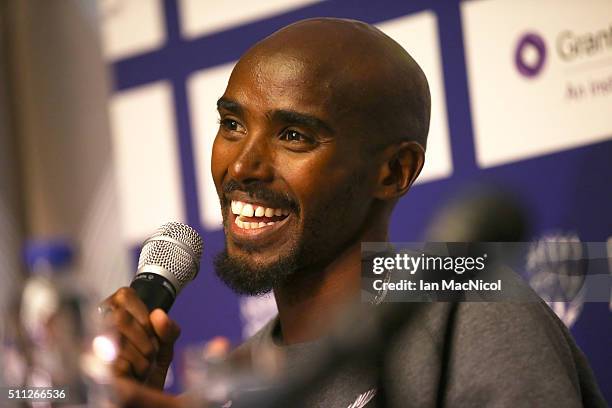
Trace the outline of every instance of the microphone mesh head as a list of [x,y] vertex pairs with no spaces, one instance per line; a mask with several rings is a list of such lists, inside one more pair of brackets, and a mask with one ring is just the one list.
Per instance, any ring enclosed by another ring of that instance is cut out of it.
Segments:
[[158,228],[155,233],[144,242],[140,255],[138,265],[138,270],[147,265],[155,265],[163,268],[171,274],[175,279],[179,287],[175,288],[178,293],[187,283],[195,278],[199,270],[200,260],[202,253],[203,245],[201,237],[194,229],[187,225],[177,222],[169,222]]

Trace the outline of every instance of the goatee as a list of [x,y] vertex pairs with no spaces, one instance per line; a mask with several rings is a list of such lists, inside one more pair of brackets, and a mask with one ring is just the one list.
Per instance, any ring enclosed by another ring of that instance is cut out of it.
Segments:
[[239,294],[253,296],[266,294],[274,288],[287,282],[291,276],[295,274],[299,269],[297,251],[293,251],[269,265],[258,265],[246,258],[235,256],[230,256],[226,248],[215,257],[214,262],[215,270],[218,277],[229,287],[235,292]]

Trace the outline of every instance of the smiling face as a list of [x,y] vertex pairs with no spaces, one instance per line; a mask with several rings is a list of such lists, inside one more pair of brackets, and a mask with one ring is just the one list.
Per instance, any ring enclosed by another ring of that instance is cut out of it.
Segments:
[[350,131],[355,127],[345,121],[356,119],[337,111],[338,104],[331,78],[322,78],[317,67],[283,54],[255,56],[244,60],[235,68],[225,93],[218,103],[220,126],[213,148],[212,173],[221,202],[226,236],[226,252],[217,263],[221,277],[238,292],[263,293],[295,271],[323,264],[351,240],[358,236],[372,199],[368,186],[367,167],[361,160],[362,150],[358,137]]
[[392,204],[408,187],[395,188],[392,174],[383,179],[389,185],[381,187],[381,157],[371,149],[389,134],[399,136],[398,126],[410,127],[411,99],[405,95],[403,83],[412,79],[406,64],[417,65],[397,44],[372,27],[360,22],[325,19],[302,22],[288,27],[263,40],[243,56],[234,69],[225,92],[218,102],[220,125],[212,151],[212,174],[221,203],[226,237],[226,250],[215,259],[217,274],[238,293],[261,294],[287,281],[293,274],[321,270],[349,246],[360,241],[373,225],[386,224],[389,212],[379,212],[381,200]]

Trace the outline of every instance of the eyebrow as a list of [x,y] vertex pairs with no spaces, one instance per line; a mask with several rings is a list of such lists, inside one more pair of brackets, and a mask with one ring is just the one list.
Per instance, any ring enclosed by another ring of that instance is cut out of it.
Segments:
[[222,97],[217,101],[217,109],[224,109],[236,114],[242,114],[244,110],[242,106],[238,103],[229,99]]
[[314,116],[305,114],[290,110],[277,110],[273,112],[271,116],[273,120],[283,121],[284,122],[293,124],[302,125],[319,130],[320,129],[325,130],[330,133],[334,133],[333,129],[324,121]]
[[[319,130],[321,129],[333,134],[334,132],[333,128],[324,121],[314,116],[291,110],[286,110],[282,109],[273,111],[267,115],[271,119],[288,123],[305,126]],[[222,97],[217,102],[217,109],[223,109],[238,115],[242,115],[244,112],[244,108],[238,102]]]

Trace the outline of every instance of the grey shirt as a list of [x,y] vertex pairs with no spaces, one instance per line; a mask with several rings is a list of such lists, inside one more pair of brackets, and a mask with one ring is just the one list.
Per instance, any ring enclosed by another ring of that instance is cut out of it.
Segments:
[[[382,393],[388,407],[431,407],[436,406],[469,407],[581,407],[606,407],[605,403],[586,359],[563,324],[543,302],[515,303],[439,303],[427,304],[408,328],[402,330],[388,346],[383,363],[378,365],[362,362],[359,356],[330,377],[305,400],[304,406],[350,408],[381,406]],[[284,346],[278,345],[279,321],[275,318],[239,348],[257,353],[257,348],[266,346],[279,348],[285,355],[286,369],[289,373],[299,370],[317,357],[321,341]]]

